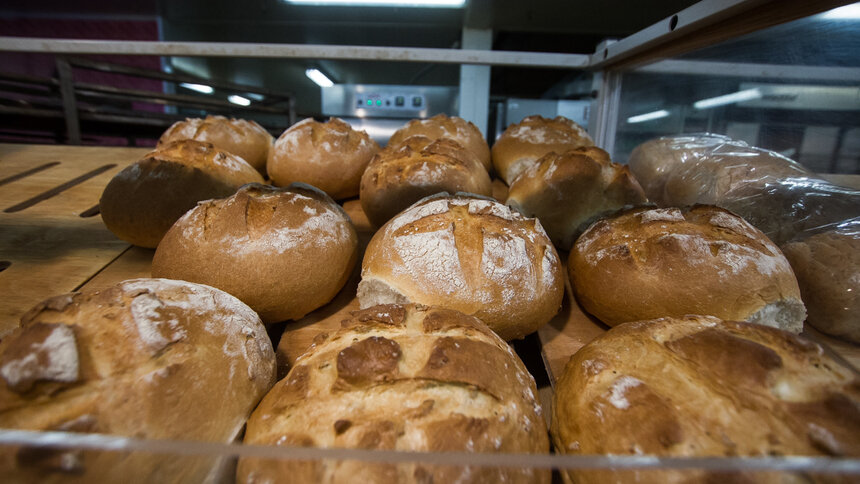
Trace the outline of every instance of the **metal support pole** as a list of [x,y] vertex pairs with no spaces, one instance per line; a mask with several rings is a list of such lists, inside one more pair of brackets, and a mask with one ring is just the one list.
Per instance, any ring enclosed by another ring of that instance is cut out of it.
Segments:
[[64,57],[56,56],[56,63],[60,84],[60,92],[63,105],[64,115],[66,127],[67,140],[68,144],[79,145],[82,143],[80,125],[77,109],[72,68],[68,61]]
[[[459,116],[474,123],[485,137],[486,136],[489,111],[490,77],[490,66],[461,65],[460,72]],[[492,46],[492,29],[478,29],[464,28],[462,36],[462,48],[467,49],[481,49],[490,50]]]
[[619,115],[622,78],[622,73],[612,70],[608,70],[595,75],[594,83],[597,91],[597,95],[592,104],[592,111],[593,115],[589,124],[589,129],[597,146],[601,147],[608,152],[615,163],[621,160],[616,160],[614,154],[614,147]]

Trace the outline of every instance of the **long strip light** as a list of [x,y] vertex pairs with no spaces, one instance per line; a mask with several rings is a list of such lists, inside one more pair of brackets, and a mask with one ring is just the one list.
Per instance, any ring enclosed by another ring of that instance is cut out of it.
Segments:
[[212,94],[215,90],[210,86],[201,84],[189,83],[180,83],[180,86],[191,90],[205,94]]
[[410,7],[424,7],[447,8],[460,8],[464,6],[466,0],[285,0],[287,3],[299,5],[349,6],[369,6]]
[[821,18],[826,19],[860,19],[860,3],[855,3],[833,9],[826,12],[821,15]]
[[711,98],[704,99],[694,102],[693,107],[700,110],[730,104],[762,98],[761,91],[757,88],[753,88],[724,95]]
[[232,95],[228,96],[228,101],[234,104],[236,104],[242,106],[248,106],[252,103],[249,99],[236,95]]
[[314,68],[310,68],[305,71],[307,77],[309,78],[321,87],[330,87],[334,85],[333,81],[329,79],[326,75],[319,70]]
[[659,110],[634,116],[627,118],[627,123],[638,123],[658,119],[666,117],[670,115],[669,111],[665,110]]

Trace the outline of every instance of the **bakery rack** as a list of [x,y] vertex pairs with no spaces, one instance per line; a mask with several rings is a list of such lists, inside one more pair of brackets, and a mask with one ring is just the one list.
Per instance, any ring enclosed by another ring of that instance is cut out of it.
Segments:
[[[105,185],[116,173],[145,154],[146,148],[120,148],[0,144],[0,331],[0,337],[15,327],[20,316],[39,301],[64,292],[104,288],[124,279],[148,277],[153,251],[131,246],[115,238],[103,225],[98,214],[98,200]],[[847,2],[843,1],[766,0],[705,0],[618,42],[603,44],[593,55],[383,47],[228,43],[98,41],[0,37],[0,51],[53,53],[59,56],[94,54],[271,57],[450,63],[464,65],[538,67],[594,71],[596,91],[590,130],[598,144],[610,151],[615,141],[623,74],[633,68],[669,72],[700,70],[714,76],[713,65],[665,59],[750,32],[805,17]],[[425,454],[337,449],[278,448],[195,442],[142,440],[115,436],[0,430],[0,446],[70,447],[82,451],[135,452],[194,457],[231,457],[250,456],[309,460],[323,459],[544,468],[603,468],[647,470],[686,469],[828,472],[860,476],[860,459],[792,457],[740,458],[661,458],[650,456],[601,456]],[[606,329],[579,309],[568,286],[561,313],[538,332],[544,369],[551,383],[572,353]],[[354,296],[358,278],[357,269],[341,293],[328,305],[287,326],[277,348],[280,377],[318,332],[338,326],[344,315],[358,307]],[[825,345],[835,356],[860,368],[860,348],[806,329],[807,335]],[[356,199],[343,203],[365,246],[373,232]],[[860,79],[860,70],[853,68],[823,68],[807,72],[808,76]],[[860,188],[860,176],[831,176],[831,180]],[[781,66],[758,66],[750,69],[779,77]],[[545,406],[552,389],[547,385],[540,390]]]

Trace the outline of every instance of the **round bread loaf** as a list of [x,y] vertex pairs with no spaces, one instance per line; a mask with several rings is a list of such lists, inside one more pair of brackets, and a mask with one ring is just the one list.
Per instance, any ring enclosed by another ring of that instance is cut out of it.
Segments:
[[614,217],[598,221],[586,230],[576,242],[569,257],[568,268],[576,297],[587,311],[610,326],[630,321],[691,314],[711,315],[725,319],[743,320],[776,326],[796,333],[801,332],[806,313],[795,277],[788,262],[778,248],[759,231],[741,218],[723,209],[710,206],[695,206],[688,209],[633,209]]
[[550,119],[537,115],[525,117],[520,123],[510,125],[495,142],[492,148],[492,161],[496,171],[510,186],[518,175],[536,163],[538,159],[551,152],[561,153],[578,147],[594,145],[593,141],[582,127],[567,118],[560,116]]
[[[42,302],[22,317],[20,327],[0,340],[0,428],[95,433],[146,439],[166,439],[230,443],[238,438],[250,413],[275,382],[275,359],[272,345],[258,316],[233,296],[211,287],[179,281],[156,279],[127,280],[103,290],[63,295]],[[140,453],[86,451],[64,448],[5,447],[0,454],[0,472],[7,482],[112,482],[135,483],[170,482],[216,482],[216,474],[224,471],[229,458]]]
[[360,307],[364,308],[378,304],[411,302],[446,307],[477,316],[505,340],[521,338],[550,321],[561,305],[564,288],[562,267],[557,253],[537,220],[522,216],[496,201],[466,194],[450,195],[444,192],[418,202],[392,219],[375,234],[369,244],[362,263],[362,278],[357,289]]
[[487,172],[492,171],[492,165],[488,143],[476,125],[462,118],[454,116],[450,117],[445,114],[439,114],[427,119],[416,119],[411,121],[391,135],[388,142],[389,146],[402,144],[409,137],[417,135],[425,136],[433,140],[442,138],[453,140],[462,146],[479,161]]
[[361,179],[360,198],[362,209],[372,223],[379,227],[392,217],[424,197],[441,192],[465,192],[488,196],[492,196],[492,183],[485,169],[474,157],[455,141],[447,139],[433,140],[425,136],[416,135],[395,146],[390,145],[373,157]]
[[[549,443],[533,379],[511,348],[478,319],[452,310],[414,305],[381,305],[353,313],[336,332],[319,335],[286,376],[269,392],[248,421],[245,444],[392,450],[421,452],[548,453]],[[500,482],[527,483],[551,481],[548,470],[505,468],[438,466],[416,463],[396,464],[325,460],[306,462],[248,459],[239,460],[238,482],[353,483],[481,483]]]
[[195,118],[187,118],[183,121],[178,121],[164,132],[158,141],[159,148],[171,142],[186,139],[191,139],[211,143],[218,149],[226,151],[242,158],[263,175],[265,175],[266,166],[269,150],[273,142],[273,137],[261,126],[253,120],[240,119],[209,115],[205,119]]
[[520,175],[511,185],[506,203],[526,216],[537,217],[556,246],[566,251],[570,250],[577,236],[595,219],[628,206],[643,204],[646,200],[642,189],[625,166],[611,162],[608,153],[594,146],[573,149],[562,154],[548,153]]
[[263,182],[261,175],[252,167],[239,157],[217,149],[211,144],[192,140],[182,140],[165,145],[146,155],[140,160],[120,171],[107,185],[100,199],[99,207],[103,221],[109,230],[118,237],[140,247],[155,248],[168,229],[186,212],[195,206],[198,201],[229,196],[245,183]]
[[808,312],[807,322],[824,333],[860,344],[860,279],[860,233],[857,220],[843,227],[831,230],[812,236],[802,241],[789,243],[782,248],[796,275],[803,300]]
[[152,265],[152,276],[186,280],[217,287],[237,297],[258,312],[264,322],[269,323],[299,318],[330,301],[344,285],[357,261],[357,234],[347,214],[323,192],[307,185],[297,184],[282,189],[260,184],[249,184],[227,199],[205,201],[182,217],[167,233],[155,252]]
[[[702,315],[627,323],[616,327],[580,349],[570,360],[555,387],[552,409],[552,436],[557,452],[572,454],[652,455],[678,457],[786,456],[791,455],[860,457],[860,384],[854,371],[827,356],[819,345],[788,332],[756,324],[720,320]],[[770,473],[688,470],[568,471],[569,481],[580,483],[630,482],[653,483],[728,482],[812,482],[814,476]]]
[[366,132],[354,130],[349,124],[338,118],[330,118],[325,124],[308,118],[288,128],[278,139],[269,154],[267,169],[269,176],[275,185],[284,186],[297,182],[310,184],[326,192],[334,199],[342,199],[357,196],[362,175],[371,159],[379,150],[379,145],[368,136]]

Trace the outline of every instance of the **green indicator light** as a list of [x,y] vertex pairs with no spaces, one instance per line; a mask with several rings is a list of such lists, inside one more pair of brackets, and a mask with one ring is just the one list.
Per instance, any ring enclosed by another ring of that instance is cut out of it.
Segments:
[[374,105],[373,104],[373,101],[370,99],[367,100],[367,105],[370,106]]
[[382,104],[382,100],[377,100],[376,102],[377,106],[381,106]]

